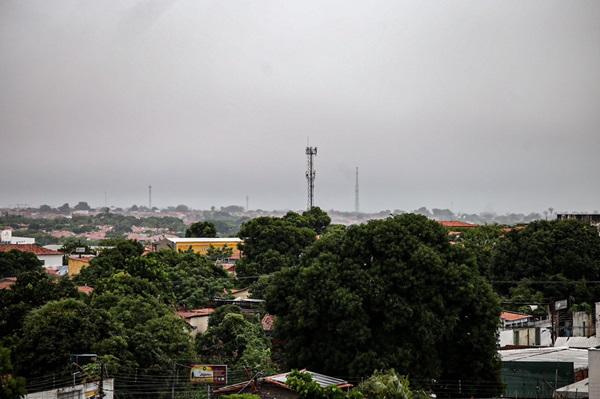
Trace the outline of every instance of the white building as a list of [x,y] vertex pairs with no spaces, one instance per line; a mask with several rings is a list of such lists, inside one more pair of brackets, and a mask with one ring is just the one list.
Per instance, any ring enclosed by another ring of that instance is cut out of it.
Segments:
[[2,230],[0,233],[0,243],[13,244],[35,244],[35,238],[29,237],[23,237],[13,236],[12,234],[12,230],[6,229],[8,230]]
[[[51,390],[32,393],[26,395],[24,399],[100,399],[99,392],[99,382],[90,382],[73,386],[68,386]],[[114,379],[104,379],[102,385],[104,395],[104,399],[114,399]]]
[[0,252],[7,252],[13,250],[32,253],[42,262],[43,266],[47,268],[52,267],[58,267],[62,266],[63,262],[63,254],[62,252],[49,249],[33,244],[0,244]]

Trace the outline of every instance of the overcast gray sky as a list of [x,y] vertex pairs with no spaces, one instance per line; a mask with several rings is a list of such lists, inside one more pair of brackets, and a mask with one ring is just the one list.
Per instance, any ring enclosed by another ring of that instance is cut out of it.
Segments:
[[600,208],[600,1],[503,0],[447,1],[210,0],[136,1],[1,0],[0,9],[0,205],[87,201],[93,205],[103,205],[105,191],[110,205],[147,204],[147,184],[152,184],[156,206],[184,203],[197,208],[243,203],[249,194],[251,209],[300,208],[306,205],[305,154],[307,135],[317,148],[316,203],[326,209],[353,210],[354,198],[354,167],[361,167],[361,210],[449,207],[459,211],[531,211],[553,207],[560,210],[592,210]]

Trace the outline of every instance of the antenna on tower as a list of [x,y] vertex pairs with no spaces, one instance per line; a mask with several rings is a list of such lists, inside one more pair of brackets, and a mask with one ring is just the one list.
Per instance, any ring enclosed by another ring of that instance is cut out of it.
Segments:
[[359,213],[359,169],[360,168],[356,167],[356,171],[355,190],[355,213]]
[[314,169],[314,164],[313,159],[317,154],[317,147],[306,146],[307,164],[307,168],[306,175],[308,187],[307,209],[310,210],[314,207],[314,181],[316,176],[316,172]]
[[152,187],[150,184],[148,187],[148,207],[151,211],[152,207]]

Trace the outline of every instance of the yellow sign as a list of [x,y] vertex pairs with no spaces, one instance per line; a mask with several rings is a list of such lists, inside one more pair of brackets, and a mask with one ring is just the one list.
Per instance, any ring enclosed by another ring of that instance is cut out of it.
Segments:
[[194,384],[204,384],[225,385],[227,382],[227,365],[192,365],[190,373],[190,382]]

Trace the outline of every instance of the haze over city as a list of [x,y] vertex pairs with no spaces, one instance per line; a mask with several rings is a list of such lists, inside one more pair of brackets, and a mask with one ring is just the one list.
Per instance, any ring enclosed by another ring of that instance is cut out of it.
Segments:
[[255,1],[251,2],[191,1],[83,2],[63,1],[2,1],[0,10],[0,206],[74,203],[84,200],[95,206],[116,205],[147,204],[147,184],[154,186],[153,201],[158,207],[183,203],[195,208],[244,203],[248,194],[250,209],[302,209],[306,205],[305,156],[306,137],[319,151],[316,161],[316,204],[325,209],[353,210],[354,204],[354,169],[360,166],[361,210],[414,209],[423,205],[467,212],[489,211],[590,210],[599,209],[600,79],[600,2],[528,1],[394,2],[303,1],[299,2]]

